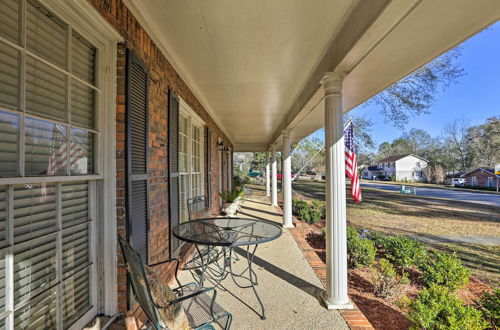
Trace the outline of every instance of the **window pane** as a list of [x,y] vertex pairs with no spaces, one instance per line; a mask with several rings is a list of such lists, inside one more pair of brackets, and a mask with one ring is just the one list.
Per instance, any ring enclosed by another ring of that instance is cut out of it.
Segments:
[[65,280],[63,287],[63,318],[64,328],[66,329],[72,325],[75,321],[91,308],[90,291],[91,284],[90,283],[90,272],[89,268],[85,268],[85,269]]
[[22,303],[30,300],[42,293],[47,291],[50,287],[56,283],[56,244],[55,235],[49,235],[15,247],[14,258],[14,298],[16,306]]
[[187,172],[188,170],[188,158],[187,154],[179,154],[179,172]]
[[187,118],[181,115],[180,118],[179,128],[179,132],[185,135],[188,135],[187,122]]
[[42,57],[56,64],[65,69],[67,68],[67,26],[53,14],[43,7],[36,1],[27,1],[26,28],[26,38],[27,48]]
[[29,176],[34,176],[47,175],[51,176],[56,175],[66,175],[67,161],[66,126],[36,119],[26,118],[25,123],[25,174]]
[[10,40],[16,43],[19,43],[19,6],[21,2],[18,0],[0,0],[0,34]]
[[71,94],[71,119],[72,123],[86,127],[93,128],[94,120],[95,96],[95,90],[73,79],[72,81]]
[[72,73],[82,79],[91,84],[95,84],[94,78],[96,53],[96,48],[81,36],[73,30],[72,41],[72,60],[71,65],[72,69]]
[[66,228],[87,222],[89,220],[88,209],[88,184],[85,180],[84,182],[71,182],[63,184],[62,189],[62,227]]
[[27,112],[62,121],[66,121],[67,117],[66,104],[66,75],[27,55],[26,62],[26,110]]
[[73,128],[71,131],[70,166],[70,171],[71,175],[81,175],[90,174],[94,173],[94,169],[93,164],[94,159],[93,155],[94,149],[94,136],[95,134],[82,129]]
[[7,204],[8,200],[7,193],[7,186],[0,186],[0,247],[3,247],[7,245],[6,242],[6,230],[7,216],[8,218],[7,211],[8,211]]
[[1,251],[3,252],[0,252],[0,312],[5,310],[5,270],[6,272],[5,265],[5,251]]
[[55,193],[55,184],[42,183],[40,184],[33,184],[17,186],[14,189],[14,242],[17,243],[26,241],[52,233],[56,231],[56,216]]
[[63,233],[63,273],[65,277],[77,272],[89,264],[89,231],[88,224],[86,223],[80,225],[74,226],[64,230]]
[[188,176],[189,175],[185,174],[179,176],[180,180],[179,181],[179,207],[179,216],[180,222],[188,221],[187,204],[188,195],[187,195],[189,187],[188,186]]
[[0,42],[0,106],[16,109],[18,108],[18,72],[19,60],[18,51],[11,47],[5,44]]
[[18,144],[19,122],[19,115],[6,112],[0,111],[0,177],[11,177],[17,175],[18,157]]
[[14,329],[56,329],[56,305],[57,299],[56,288],[54,287],[44,293],[25,306],[16,311],[14,315]]

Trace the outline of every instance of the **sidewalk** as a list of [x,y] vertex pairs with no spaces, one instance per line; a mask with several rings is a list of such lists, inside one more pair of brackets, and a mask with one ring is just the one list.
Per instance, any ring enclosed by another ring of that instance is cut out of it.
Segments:
[[[320,294],[323,290],[323,286],[288,230],[284,230],[280,238],[259,246],[254,259],[254,269],[258,279],[257,290],[262,300],[266,310],[266,320],[262,320],[252,309],[259,310],[259,306],[251,288],[243,289],[237,287],[229,277],[221,283],[223,287],[217,289],[218,293],[217,302],[234,315],[232,329],[346,329],[350,329],[339,311],[326,309],[321,302]],[[239,215],[243,217],[265,219],[282,224],[282,215],[269,205],[267,198],[253,195],[242,206],[242,211]],[[193,281],[193,275],[188,271],[181,271],[180,276],[181,283]],[[241,260],[235,264],[246,262]],[[245,257],[240,253],[240,259]]]

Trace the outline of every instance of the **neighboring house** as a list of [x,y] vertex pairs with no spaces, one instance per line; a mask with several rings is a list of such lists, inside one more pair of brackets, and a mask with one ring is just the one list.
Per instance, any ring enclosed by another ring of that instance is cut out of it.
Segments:
[[499,184],[500,179],[500,175],[494,175],[494,169],[492,168],[479,167],[467,172],[460,176],[466,179],[465,185],[468,186],[474,187],[493,188],[497,188]]
[[394,178],[397,180],[404,180],[421,181],[425,179],[424,170],[428,162],[424,159],[411,154],[405,155],[395,155],[379,160],[376,165],[363,168],[361,172],[361,177],[366,179],[385,178]]

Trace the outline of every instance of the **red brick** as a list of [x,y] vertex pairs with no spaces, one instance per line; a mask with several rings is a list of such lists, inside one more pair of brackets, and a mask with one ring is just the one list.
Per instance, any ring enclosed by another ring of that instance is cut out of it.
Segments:
[[[126,235],[125,191],[126,163],[125,159],[126,109],[125,81],[127,48],[133,50],[144,62],[150,74],[148,115],[149,119],[149,157],[150,193],[149,197],[150,203],[150,255],[158,261],[169,257],[168,222],[168,185],[166,181],[168,156],[166,150],[168,142],[167,137],[168,110],[166,91],[171,87],[205,122],[213,134],[210,142],[212,151],[210,168],[213,174],[211,183],[212,199],[211,213],[220,213],[219,205],[216,193],[219,189],[218,184],[218,175],[220,166],[216,142],[219,138],[223,140],[224,144],[232,147],[229,140],[215,124],[201,104],[186,84],[130,12],[122,0],[91,0],[92,4],[101,14],[124,37],[124,43],[118,44],[117,52],[116,131],[116,178],[117,192],[116,211],[118,228],[117,232],[121,235]],[[124,283],[125,279],[125,269],[121,263],[118,267],[118,298],[120,311],[126,311],[127,295],[127,287]],[[146,318],[138,307],[133,305],[128,314],[137,318],[139,327]],[[173,275],[172,270],[162,266],[161,272],[168,281]],[[181,255],[190,253],[191,246],[186,244],[181,251]],[[223,177],[224,183],[229,179]]]

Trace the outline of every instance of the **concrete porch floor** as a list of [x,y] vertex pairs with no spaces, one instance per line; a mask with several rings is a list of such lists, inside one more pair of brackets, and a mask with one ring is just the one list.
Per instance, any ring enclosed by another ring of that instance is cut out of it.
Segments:
[[[260,311],[259,305],[251,288],[243,289],[237,287],[230,277],[226,278],[217,289],[217,302],[233,315],[232,329],[350,329],[338,310],[328,310],[322,305],[320,296],[323,286],[294,240],[287,230],[283,230],[281,237],[271,242],[260,245],[257,250],[254,259],[253,269],[257,275],[258,283],[256,287],[265,307],[266,320],[262,320],[253,309]],[[242,204],[242,211],[238,214],[243,217],[260,218],[276,222],[282,224],[282,216],[269,203],[266,197],[254,193]],[[181,283],[191,282],[197,276],[187,270],[182,270],[179,275]],[[233,261],[233,270],[243,267],[246,263],[244,250],[239,249],[240,261]]]

